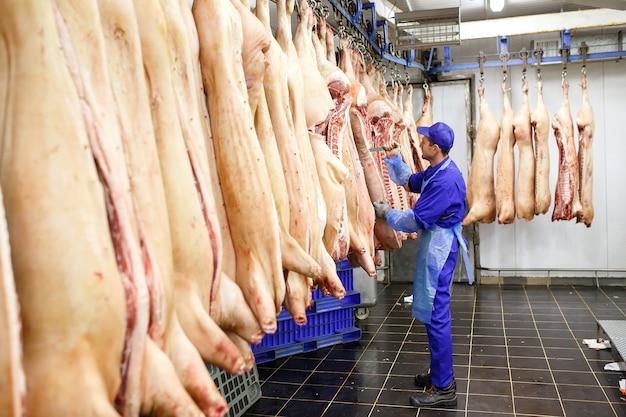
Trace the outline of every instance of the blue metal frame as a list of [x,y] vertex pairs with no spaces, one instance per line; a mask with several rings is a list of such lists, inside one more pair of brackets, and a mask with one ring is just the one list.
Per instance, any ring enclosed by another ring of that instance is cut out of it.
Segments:
[[[444,53],[443,65],[433,68],[432,64],[435,48],[431,48],[429,53],[427,67],[415,62],[415,50],[410,50],[407,59],[399,58],[389,53],[388,28],[388,20],[376,20],[375,4],[371,2],[362,2],[362,0],[353,0],[356,4],[356,11],[354,17],[339,4],[337,0],[327,0],[343,17],[349,21],[352,25],[369,44],[371,48],[383,58],[394,63],[408,67],[418,69],[428,75],[435,75],[440,73],[463,70],[479,69],[479,62],[473,63],[451,65],[452,60],[449,46],[443,47]],[[562,50],[566,50],[566,63],[582,60],[582,54],[570,55],[571,41],[571,30],[565,30],[561,32]],[[482,67],[501,67],[503,63],[502,58],[503,54],[509,54],[507,36],[502,36],[497,39],[499,55],[499,61],[485,61]],[[618,51],[586,54],[587,60],[621,58],[626,56],[626,51],[618,50]],[[372,23],[371,33],[367,33],[358,23],[362,13],[367,9],[371,12],[370,19]],[[541,63],[563,62],[563,55],[554,57],[541,57]],[[376,43],[377,28],[383,26],[383,48],[381,49]],[[524,61],[520,58],[513,59],[507,56],[507,66],[522,65]],[[528,50],[529,55],[526,59],[527,64],[537,64],[537,59],[532,57],[536,51]]]
[[[331,5],[345,18],[350,21],[352,25],[367,41],[372,49],[379,54],[382,58],[392,62],[412,68],[416,68],[422,71],[426,71],[421,64],[414,62],[415,56],[415,52],[411,50],[407,59],[399,58],[389,53],[388,28],[388,24],[387,20],[376,20],[375,4],[371,2],[364,3],[360,0],[354,0],[356,4],[356,14],[353,16],[339,4],[337,0],[328,0]],[[364,9],[371,9],[372,32],[368,34],[358,23],[361,14]],[[383,26],[383,48],[378,47],[375,42],[375,37],[377,33],[377,28]]]

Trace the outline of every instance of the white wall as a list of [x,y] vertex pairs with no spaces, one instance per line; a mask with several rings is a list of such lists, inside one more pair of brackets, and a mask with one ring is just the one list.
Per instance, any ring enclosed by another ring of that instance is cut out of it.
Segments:
[[[626,269],[626,186],[624,182],[626,159],[626,61],[587,62],[588,90],[595,117],[593,204],[595,209],[595,217],[590,228],[572,221],[551,222],[553,202],[547,214],[534,217],[533,221],[517,220],[512,224],[502,225],[496,223],[478,225],[480,267],[511,270],[501,275],[536,276],[547,275],[547,272],[522,271],[526,269],[551,269],[550,276],[594,276],[589,270]],[[468,145],[464,142],[465,125],[472,122],[466,118],[464,83],[457,81],[431,84],[434,100],[434,120],[446,122],[454,128],[457,138],[451,155],[467,176]],[[551,116],[557,112],[562,100],[561,69],[560,65],[542,65],[543,90],[545,103]],[[501,67],[486,67],[484,74],[485,94],[491,110],[497,118],[501,117],[503,100],[501,86],[503,75]],[[574,121],[581,102],[581,63],[568,63],[567,78],[570,84],[570,107]],[[515,112],[521,105],[522,66],[508,66],[509,96]],[[550,137],[550,186],[553,201],[557,176],[558,150],[552,131]],[[536,107],[537,95],[535,67],[528,66],[527,76],[531,111]],[[473,128],[478,124],[479,107],[476,98],[476,84],[472,84],[471,98],[474,109]],[[461,78],[474,76],[477,83],[479,74],[478,70],[467,70],[462,72],[444,74]],[[417,117],[422,105],[422,88],[415,88],[414,106]],[[606,276],[623,277],[624,273],[607,271]],[[577,271],[553,271],[573,268]]]

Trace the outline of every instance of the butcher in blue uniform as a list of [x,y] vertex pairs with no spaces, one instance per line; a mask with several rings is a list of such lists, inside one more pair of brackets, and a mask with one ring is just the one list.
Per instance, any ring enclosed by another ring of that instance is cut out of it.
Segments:
[[[387,222],[393,229],[409,233],[419,232],[413,289],[412,316],[426,324],[431,361],[429,373],[415,375],[416,384],[428,389],[410,397],[410,403],[417,407],[453,406],[457,404],[456,384],[453,374],[453,361],[450,304],[450,295],[453,275],[460,247],[468,267],[466,242],[461,233],[463,219],[466,213],[466,184],[459,169],[448,153],[454,144],[454,132],[446,123],[438,122],[429,127],[421,126],[416,129],[423,137],[420,142],[423,158],[431,163],[423,172],[412,173],[409,166],[404,162],[398,148],[387,150],[385,160],[391,181],[420,195],[414,207],[403,211],[393,209],[384,201],[374,203],[376,215]],[[468,275],[471,284],[473,280],[469,270]]]

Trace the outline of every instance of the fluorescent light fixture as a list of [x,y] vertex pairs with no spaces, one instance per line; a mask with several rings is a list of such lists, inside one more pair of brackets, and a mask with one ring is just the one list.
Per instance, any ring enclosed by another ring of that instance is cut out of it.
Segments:
[[504,0],[489,0],[490,4],[490,8],[492,12],[499,12],[503,10],[504,6]]

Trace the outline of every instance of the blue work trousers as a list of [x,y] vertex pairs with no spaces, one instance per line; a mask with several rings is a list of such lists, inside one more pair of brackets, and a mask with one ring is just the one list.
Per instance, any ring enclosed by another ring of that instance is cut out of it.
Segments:
[[458,241],[454,238],[450,253],[439,276],[436,292],[434,299],[432,316],[430,324],[425,324],[428,338],[431,359],[430,364],[430,373],[432,384],[440,388],[446,387],[452,382],[453,374],[453,360],[452,343],[450,301],[451,296],[450,292],[453,275],[456,264],[458,252]]

